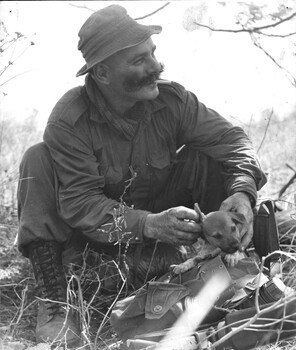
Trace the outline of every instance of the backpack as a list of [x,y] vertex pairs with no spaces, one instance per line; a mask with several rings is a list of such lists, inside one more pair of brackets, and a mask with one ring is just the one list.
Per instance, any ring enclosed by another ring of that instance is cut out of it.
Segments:
[[[171,279],[167,279],[166,275],[162,278],[156,281],[149,282],[137,291],[135,295],[126,298],[117,302],[114,307],[111,313],[110,322],[114,329],[123,340],[142,338],[143,334],[152,334],[163,329],[162,336],[167,328],[171,327],[181,313],[179,306],[187,296],[198,293],[206,282],[212,273],[218,270],[222,270],[226,277],[235,281],[234,275],[239,274],[236,278],[242,278],[247,274],[254,277],[258,273],[252,259],[242,262],[243,269],[235,271],[231,276],[230,270],[226,269],[220,257],[217,257],[211,260],[208,260],[181,275],[181,280]],[[271,253],[280,249],[278,233],[273,204],[272,200],[266,200],[259,204],[254,213],[254,226],[253,245],[257,254],[261,259]],[[227,320],[230,314],[223,311],[220,307],[225,301],[234,295],[233,285],[229,285],[231,286],[221,294],[204,321],[206,325],[215,325],[223,319]],[[265,260],[265,267],[269,268],[273,261],[279,260],[279,254],[275,254]],[[151,340],[159,341],[161,337],[156,339],[152,337]]]
[[[261,259],[271,253],[280,250],[279,236],[278,231],[275,215],[274,205],[272,200],[267,200],[261,202],[255,210],[254,217],[254,226],[253,243],[256,251],[260,258]],[[274,254],[265,260],[265,266],[269,269],[272,263],[278,261],[280,256],[279,254]]]

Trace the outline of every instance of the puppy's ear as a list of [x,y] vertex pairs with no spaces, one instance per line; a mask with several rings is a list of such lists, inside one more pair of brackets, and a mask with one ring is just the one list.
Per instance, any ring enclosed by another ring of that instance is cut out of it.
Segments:
[[244,215],[240,213],[233,212],[229,212],[232,219],[235,224],[244,224],[246,223],[246,219]]

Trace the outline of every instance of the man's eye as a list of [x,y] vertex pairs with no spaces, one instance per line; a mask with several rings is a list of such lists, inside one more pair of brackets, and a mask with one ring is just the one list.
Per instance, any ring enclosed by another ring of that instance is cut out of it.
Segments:
[[134,60],[134,64],[139,64],[143,63],[144,59],[145,58],[141,58],[137,59],[135,62]]

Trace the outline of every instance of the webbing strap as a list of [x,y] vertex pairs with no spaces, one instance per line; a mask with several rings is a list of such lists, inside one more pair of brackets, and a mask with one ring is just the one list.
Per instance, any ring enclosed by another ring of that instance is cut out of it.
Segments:
[[[264,257],[273,252],[280,249],[278,230],[274,210],[273,203],[270,199],[261,203],[257,212],[254,218],[254,229],[253,242],[256,250],[260,257],[260,258]],[[279,255],[275,254],[267,260],[265,266],[269,267],[270,261],[279,259]]]

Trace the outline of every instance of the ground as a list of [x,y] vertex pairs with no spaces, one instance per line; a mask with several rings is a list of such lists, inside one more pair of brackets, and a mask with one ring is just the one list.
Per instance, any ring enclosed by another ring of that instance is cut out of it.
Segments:
[[[0,224],[0,304],[0,350],[49,350],[48,345],[44,344],[36,345],[34,337],[34,331],[36,323],[37,303],[34,296],[36,292],[33,275],[29,260],[23,257],[19,252],[15,244],[15,240],[17,231],[17,223],[16,218],[3,218]],[[110,344],[114,344],[118,340],[116,336],[112,331],[108,323],[108,312],[104,315],[97,312],[100,305],[96,304],[92,304],[91,321],[86,333],[89,338],[97,339],[97,349],[109,349]],[[281,248],[295,259],[296,245],[295,239],[296,235],[296,230],[295,211],[284,212],[277,212]],[[286,284],[288,284],[292,287],[296,288],[296,263],[291,257],[284,257],[284,268]],[[269,349],[280,350],[290,350],[295,349],[296,343],[289,340],[288,342],[270,346]],[[106,325],[102,325],[106,320]]]

